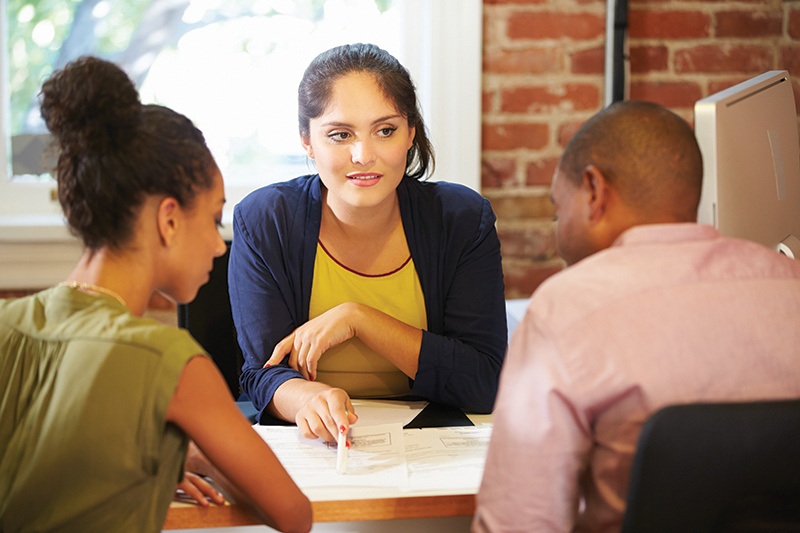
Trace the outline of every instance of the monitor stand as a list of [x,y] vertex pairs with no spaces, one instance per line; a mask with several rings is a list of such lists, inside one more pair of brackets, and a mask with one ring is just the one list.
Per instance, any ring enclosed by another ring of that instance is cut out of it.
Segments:
[[790,235],[780,243],[777,248],[779,252],[793,259],[800,260],[800,241],[796,236]]

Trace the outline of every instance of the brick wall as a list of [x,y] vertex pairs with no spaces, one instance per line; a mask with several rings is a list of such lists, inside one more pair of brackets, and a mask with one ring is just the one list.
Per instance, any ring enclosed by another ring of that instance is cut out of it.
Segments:
[[[604,105],[605,0],[484,0],[483,129],[482,192],[491,200],[496,211],[504,261],[507,298],[528,296],[545,278],[564,267],[554,250],[552,210],[549,200],[549,185],[552,173],[565,144],[580,125]],[[694,101],[769,70],[786,68],[793,77],[796,97],[800,97],[800,1],[760,0],[629,0],[629,40],[631,61],[630,98],[651,101],[667,106],[691,122]]]
[[[527,297],[544,279],[563,268],[563,262],[555,255],[549,183],[562,149],[579,126],[603,106],[606,0],[484,0],[483,117],[482,192],[491,200],[498,217],[508,298]],[[800,98],[800,0],[629,0],[631,73],[630,98],[653,101],[668,106],[691,122],[694,101],[770,69],[787,69],[794,78],[795,94]]]

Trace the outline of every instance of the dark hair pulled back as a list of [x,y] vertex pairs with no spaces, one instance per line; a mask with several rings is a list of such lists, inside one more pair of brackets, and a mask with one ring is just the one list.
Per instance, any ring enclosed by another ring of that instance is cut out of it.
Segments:
[[44,83],[40,94],[41,114],[49,130],[53,133],[58,151],[57,167],[58,197],[72,232],[81,238],[88,249],[96,250],[105,246],[118,250],[132,238],[136,219],[143,203],[148,196],[159,195],[175,198],[183,208],[191,208],[197,192],[211,188],[217,167],[201,133],[188,118],[163,106],[141,104],[134,84],[120,68],[107,61],[87,56],[70,63],[55,73]]
[[320,54],[307,67],[298,89],[299,117],[299,126],[300,134],[305,137],[310,134],[310,120],[317,118],[323,114],[332,97],[333,85],[339,78],[351,73],[367,72],[375,76],[376,81],[384,93],[393,103],[398,112],[405,117],[410,127],[415,128],[415,137],[406,158],[406,174],[416,180],[433,174],[435,163],[433,148],[428,138],[427,133],[418,104],[414,85],[408,70],[400,64],[396,58],[376,45],[358,43],[336,47]]

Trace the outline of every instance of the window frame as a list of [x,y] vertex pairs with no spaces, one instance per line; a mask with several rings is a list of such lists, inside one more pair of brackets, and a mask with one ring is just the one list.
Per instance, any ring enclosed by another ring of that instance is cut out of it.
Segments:
[[[436,155],[436,170],[432,179],[459,182],[480,192],[482,37],[482,0],[406,0],[404,17],[407,35],[405,64],[417,83],[420,102]],[[66,229],[53,183],[28,182],[7,179],[11,172],[10,153],[8,38],[7,0],[0,0],[0,151],[0,289],[36,289],[54,284],[66,277],[82,253],[81,243]],[[223,223],[231,221],[234,201],[223,212]],[[232,227],[228,222],[222,230],[223,238],[232,239]],[[231,190],[228,194],[233,198],[241,198],[243,190]]]

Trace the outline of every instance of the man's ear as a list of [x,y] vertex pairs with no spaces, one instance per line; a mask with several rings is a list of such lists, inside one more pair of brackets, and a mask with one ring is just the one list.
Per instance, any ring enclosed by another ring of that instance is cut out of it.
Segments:
[[310,159],[314,159],[313,148],[310,142],[310,135],[306,134],[307,135],[301,134],[300,138],[302,146],[307,155]]
[[178,229],[179,221],[180,205],[176,199],[171,197],[165,197],[159,204],[157,212],[157,224],[160,238],[162,245],[169,247],[174,243],[175,235]]
[[593,165],[589,165],[583,170],[582,177],[583,181],[582,185],[588,193],[589,203],[589,222],[593,224],[597,223],[606,215],[610,194],[609,184],[600,170]]

